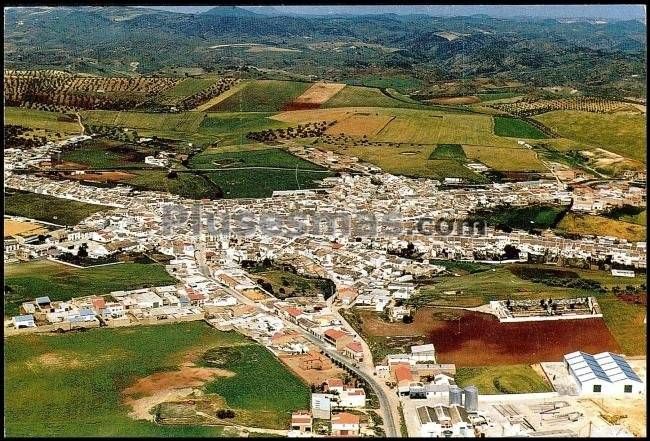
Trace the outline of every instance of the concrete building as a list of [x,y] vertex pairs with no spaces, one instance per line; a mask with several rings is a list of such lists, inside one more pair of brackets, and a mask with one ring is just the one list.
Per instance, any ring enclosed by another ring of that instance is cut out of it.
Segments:
[[435,350],[433,344],[424,344],[426,345],[411,346],[411,358],[416,362],[431,362],[435,363]]
[[619,355],[607,352],[592,355],[579,351],[564,355],[564,362],[567,370],[577,384],[579,393],[589,395],[597,394],[610,395],[634,395],[644,393],[645,388],[641,379],[634,371],[626,360]]
[[360,431],[360,420],[359,416],[355,415],[345,412],[333,415],[331,420],[332,434],[334,436],[358,436]]
[[474,433],[473,426],[464,407],[455,405],[448,406],[440,404],[432,406],[422,406],[416,408],[420,431],[416,436],[425,437],[475,437]]
[[313,393],[311,396],[311,407],[313,418],[324,419],[330,420],[331,416],[332,401],[333,395],[331,394]]

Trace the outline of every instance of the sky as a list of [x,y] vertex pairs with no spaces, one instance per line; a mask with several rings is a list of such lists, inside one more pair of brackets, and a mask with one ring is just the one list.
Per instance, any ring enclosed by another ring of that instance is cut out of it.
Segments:
[[[439,16],[463,16],[477,14],[483,14],[499,18],[526,16],[540,18],[593,18],[616,19],[645,19],[645,5],[641,4],[593,5],[582,5],[443,5],[410,5],[402,6],[396,5],[330,6],[271,6],[274,12],[305,15],[389,13],[404,14],[425,14]],[[150,8],[161,9],[175,12],[200,13],[211,8],[211,6],[154,6]],[[263,14],[270,7],[260,6],[245,6],[244,8]]]

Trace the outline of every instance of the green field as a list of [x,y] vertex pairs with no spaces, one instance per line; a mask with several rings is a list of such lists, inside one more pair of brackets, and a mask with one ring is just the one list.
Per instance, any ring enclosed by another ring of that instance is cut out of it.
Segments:
[[5,340],[5,402],[6,436],[116,436],[151,437],[216,436],[225,435],[223,427],[177,426],[164,426],[145,421],[134,420],[128,416],[129,407],[123,403],[122,391],[139,379],[153,374],[176,370],[188,355],[237,345],[235,352],[247,355],[227,365],[227,369],[235,373],[235,377],[215,379],[203,387],[210,392],[219,391],[239,415],[233,423],[240,423],[239,414],[251,413],[239,409],[253,409],[261,414],[274,416],[270,424],[287,426],[291,411],[308,407],[309,389],[285,369],[283,365],[261,346],[234,332],[219,332],[201,322],[116,329],[99,329],[56,336],[32,335],[10,337]]
[[522,95],[518,92],[485,92],[487,93],[482,93],[475,95],[480,98],[481,102],[493,101],[498,100],[512,98]]
[[143,190],[167,192],[191,199],[216,198],[220,197],[219,191],[211,182],[211,181],[200,175],[187,172],[178,172],[176,177],[172,178],[168,177],[168,172],[161,170],[153,170],[151,171],[133,171],[134,176],[123,181],[126,184]]
[[230,112],[270,112],[283,110],[284,106],[291,102],[310,87],[312,83],[289,81],[267,80],[256,80],[247,83],[236,93],[211,107],[208,111],[215,112],[223,111]]
[[494,131],[495,135],[506,137],[512,137],[530,139],[544,139],[548,137],[540,130],[524,120],[510,117],[494,116]]
[[[305,277],[292,272],[279,269],[272,269],[253,273],[254,280],[260,279],[271,286],[272,290],[271,292],[275,297],[283,299],[289,297],[316,297],[322,294],[326,300],[334,293],[335,289],[334,284],[325,279]],[[263,287],[268,290],[267,286]]]
[[464,144],[463,149],[468,158],[476,160],[497,171],[517,171],[538,172],[549,171],[537,157],[535,151],[526,148],[504,147],[465,145]]
[[640,355],[646,355],[647,347],[647,328],[644,320],[647,314],[647,310],[646,306],[627,303],[613,295],[608,293],[608,294],[597,299],[603,313],[603,317],[610,331],[622,349],[625,355],[631,356]]
[[464,151],[462,146],[458,144],[438,144],[436,148],[432,152],[429,157],[429,159],[450,159],[462,161],[465,161],[467,158]]
[[216,82],[217,78],[186,78],[173,87],[167,90],[160,96],[159,101],[162,103],[172,105],[177,103],[185,98],[193,95],[210,86]]
[[201,135],[211,138],[218,142],[220,146],[229,145],[240,145],[248,143],[246,136],[249,132],[253,132],[270,129],[284,128],[289,126],[289,124],[267,118],[273,113],[256,112],[250,113],[237,112],[235,113],[210,113],[202,122],[198,130]]
[[455,379],[458,385],[462,388],[472,385],[476,386],[480,394],[514,394],[531,393],[552,392],[553,390],[546,380],[542,377],[529,365],[510,365],[506,366],[498,366],[476,367],[468,368],[466,367],[458,368],[456,374]]
[[205,173],[208,178],[222,189],[225,198],[251,198],[270,197],[274,191],[316,188],[320,186],[319,180],[334,175],[328,172],[280,170],[266,170],[262,169],[248,170],[227,170]]
[[522,229],[527,230],[532,228],[539,229],[545,229],[553,227],[560,221],[565,208],[561,206],[547,205],[532,205],[523,207],[501,207],[490,210],[480,210],[470,214],[470,219],[483,220],[488,224],[494,226],[499,225],[506,226],[513,229]]
[[212,360],[217,362],[207,362],[205,366],[225,368],[235,373],[233,377],[220,379],[207,385],[205,389],[207,393],[215,393],[224,398],[229,406],[252,411],[272,411],[280,415],[280,423],[289,424],[291,411],[308,407],[310,392],[306,384],[298,380],[285,366],[266,349],[256,344],[251,344],[209,352],[204,355],[204,360],[208,361]]
[[24,108],[10,107],[4,107],[4,125],[8,124],[19,125],[30,128],[43,130],[47,133],[53,134],[57,133],[71,135],[78,135],[80,132],[80,128],[76,120],[72,121],[61,121],[57,120],[63,115],[59,113]]
[[535,119],[567,138],[584,143],[584,148],[599,147],[637,161],[646,162],[646,115],[612,114],[605,114],[575,111],[554,111],[535,116]]
[[5,193],[5,214],[19,216],[62,225],[75,225],[92,214],[100,211],[112,209],[108,207],[80,202],[33,193],[21,192],[10,190]]
[[198,169],[210,168],[256,167],[275,167],[295,169],[325,170],[323,168],[313,163],[300,158],[284,150],[276,148],[222,152],[218,148],[206,150],[193,157],[190,162],[190,167]]
[[400,99],[385,95],[380,89],[372,87],[354,86],[349,85],[344,88],[322,105],[323,108],[352,107],[376,107],[426,109],[426,106],[415,101],[405,96],[400,96],[396,94]]
[[119,142],[101,138],[97,138],[84,142],[76,148],[70,150],[66,150],[61,156],[61,160],[68,161],[88,166],[92,169],[113,169],[131,166],[147,167],[144,161],[144,157],[148,155],[153,155],[155,151],[131,144],[123,142]]
[[166,272],[163,266],[158,264],[123,263],[119,264],[79,269],[67,265],[45,260],[5,265],[5,315],[17,315],[20,304],[40,296],[49,296],[51,300],[67,300],[71,298],[92,295],[101,295],[118,290],[138,289],[143,287],[175,284],[176,280]]

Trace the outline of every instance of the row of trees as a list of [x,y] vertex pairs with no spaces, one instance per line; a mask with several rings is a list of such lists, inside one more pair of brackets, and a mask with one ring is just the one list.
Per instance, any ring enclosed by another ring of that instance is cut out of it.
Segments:
[[270,129],[257,132],[249,132],[247,135],[247,139],[260,142],[271,142],[281,140],[287,140],[295,138],[309,138],[322,136],[321,135],[332,125],[336,123],[334,122],[321,121],[298,125],[299,126],[294,127],[275,129]]

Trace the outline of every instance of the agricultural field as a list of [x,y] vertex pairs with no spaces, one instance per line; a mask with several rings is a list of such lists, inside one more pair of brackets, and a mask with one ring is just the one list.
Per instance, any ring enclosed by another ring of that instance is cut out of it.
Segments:
[[608,114],[622,112],[640,114],[646,111],[644,107],[641,108],[637,105],[624,102],[598,98],[582,97],[574,98],[548,99],[541,99],[529,98],[506,103],[493,104],[494,108],[519,116],[531,116],[553,111],[575,111]]
[[495,170],[500,171],[520,171],[543,172],[548,170],[546,168],[537,157],[536,153],[532,150],[524,148],[496,147],[489,146],[467,145],[463,145],[463,149],[466,157],[472,160],[478,161]]
[[142,190],[167,192],[173,194],[192,199],[214,199],[219,198],[223,195],[219,188],[215,187],[210,180],[203,175],[183,171],[177,173],[175,177],[170,177],[166,171],[160,170],[154,170],[150,171],[133,171],[130,176],[120,182]]
[[247,83],[233,95],[224,100],[219,102],[207,110],[210,112],[268,112],[279,111],[311,87],[311,83],[288,81],[266,80],[256,80]]
[[499,136],[508,137],[530,139],[543,139],[549,137],[537,128],[524,120],[510,117],[494,116],[494,133]]
[[286,128],[291,124],[284,122],[269,118],[273,113],[255,112],[250,113],[238,112],[234,113],[209,113],[201,123],[198,129],[199,135],[212,140],[220,146],[237,145],[246,144],[250,142],[245,136],[250,132],[255,132],[270,129]]
[[320,82],[314,84],[302,94],[299,96],[292,102],[288,104],[287,108],[291,110],[318,108],[342,90],[347,85],[339,83],[326,83]]
[[177,104],[185,98],[191,96],[212,85],[216,80],[216,78],[186,78],[172,87],[163,92],[156,100],[162,104],[173,105]]
[[60,113],[44,111],[32,109],[6,106],[4,109],[4,125],[10,124],[23,126],[32,130],[36,136],[44,136],[48,139],[58,140],[63,138],[67,135],[71,136],[80,134],[80,129],[79,125],[74,117],[65,117]]
[[637,161],[646,163],[646,122],[645,115],[615,114],[602,114],[574,111],[553,111],[534,117],[539,121],[561,135],[584,144],[583,149],[589,149],[595,147],[599,147]]
[[320,179],[334,175],[330,172],[297,170],[274,170],[262,169],[248,170],[244,169],[236,170],[227,170],[208,172],[204,175],[213,183],[223,189],[223,198],[253,198],[270,197],[274,191],[279,191],[314,188],[320,187]]
[[627,205],[619,208],[615,208],[606,213],[602,214],[606,217],[613,219],[645,226],[647,223],[647,209],[640,207],[636,207]]
[[274,148],[247,150],[243,150],[224,152],[218,148],[204,150],[199,154],[191,158],[189,166],[194,169],[224,168],[257,167],[279,168],[317,170],[324,170],[324,168],[313,163],[298,157],[282,149]]
[[61,155],[61,160],[67,162],[78,164],[93,169],[114,169],[132,166],[147,167],[143,160],[146,156],[155,154],[153,150],[131,144],[100,138],[97,138],[83,142],[72,149],[64,151]]
[[464,150],[462,146],[458,144],[439,144],[432,152],[429,157],[429,159],[438,159],[442,160],[447,159],[456,160],[464,162],[466,161],[467,157]]
[[[56,336],[32,335],[10,337],[6,341],[5,370],[6,382],[7,418],[6,433],[11,436],[154,436],[166,437],[238,435],[239,431],[226,426],[230,424],[252,424],[256,417],[265,427],[286,428],[291,411],[308,407],[309,389],[292,374],[264,348],[235,332],[220,332],[200,322],[130,328],[93,330]],[[235,418],[223,421],[224,426],[160,425],[134,417],[151,419],[146,408],[183,394],[173,389],[183,387],[209,392],[208,397],[235,410]],[[205,361],[220,351],[239,355],[223,370]],[[43,418],[47,418],[48,425],[41,424]],[[212,395],[218,391],[224,396]]]
[[101,211],[113,209],[112,208],[44,195],[19,191],[9,190],[5,192],[5,214],[23,217],[52,223],[60,225],[75,225],[92,214]]
[[467,367],[459,368],[456,373],[455,379],[458,385],[462,388],[472,385],[476,386],[479,390],[481,394],[510,394],[533,393],[552,392],[553,390],[546,379],[541,376],[529,365],[521,365],[493,366],[476,367],[468,368]]
[[612,236],[632,242],[644,241],[646,238],[646,229],[645,224],[641,225],[620,220],[612,219],[603,216],[584,214],[568,213],[557,226],[557,230],[564,232],[575,233],[581,235]]
[[5,315],[13,315],[17,313],[21,303],[39,296],[49,296],[51,300],[67,300],[73,297],[107,294],[112,291],[164,285],[175,284],[176,280],[167,273],[162,265],[155,264],[125,263],[97,267],[77,268],[46,260],[5,265]]
[[477,95],[481,102],[485,102],[494,101],[513,98],[522,95],[518,92],[498,92],[488,92],[477,94]]
[[385,94],[378,88],[358,86],[347,86],[339,92],[321,106],[325,108],[354,107],[375,107],[398,108],[426,109],[426,106],[408,97],[396,93],[389,95]]

